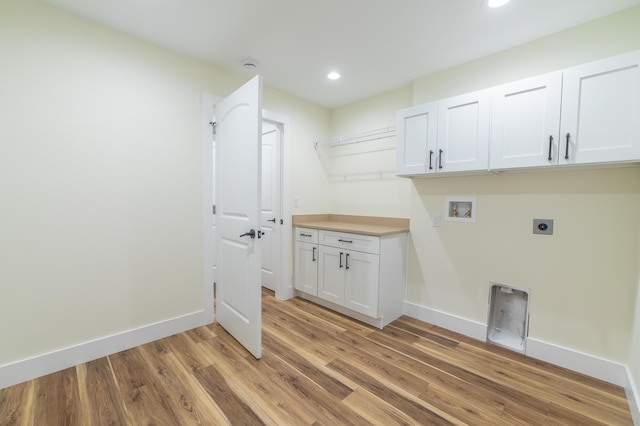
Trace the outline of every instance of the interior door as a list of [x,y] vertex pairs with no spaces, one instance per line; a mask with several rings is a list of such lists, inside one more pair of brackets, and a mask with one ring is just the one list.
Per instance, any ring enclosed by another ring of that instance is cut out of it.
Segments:
[[262,143],[262,185],[261,208],[261,227],[263,234],[261,243],[262,255],[261,274],[262,286],[275,291],[275,280],[279,276],[280,252],[281,207],[280,159],[281,131],[277,125],[263,120]]
[[217,264],[216,303],[216,314],[218,322],[256,358],[261,358],[261,298],[260,271],[261,259],[260,198],[261,186],[262,80],[257,76],[216,105],[216,243]]

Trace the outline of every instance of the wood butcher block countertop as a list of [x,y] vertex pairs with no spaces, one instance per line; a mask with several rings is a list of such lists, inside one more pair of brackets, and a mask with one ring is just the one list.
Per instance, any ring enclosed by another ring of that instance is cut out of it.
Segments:
[[298,226],[316,229],[367,235],[380,236],[409,232],[410,219],[398,218],[377,217],[325,214],[319,215],[293,215],[293,226]]

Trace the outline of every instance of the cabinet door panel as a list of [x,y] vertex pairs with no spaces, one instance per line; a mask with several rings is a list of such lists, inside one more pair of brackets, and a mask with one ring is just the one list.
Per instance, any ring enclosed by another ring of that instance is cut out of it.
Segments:
[[306,293],[313,295],[317,295],[318,276],[318,246],[315,244],[304,242],[296,242],[295,265],[295,269],[294,273],[295,277],[295,288]]
[[627,54],[571,68],[563,73],[563,84],[560,153],[560,164],[572,164],[623,161],[632,161],[640,159],[640,86],[640,51]]
[[319,246],[319,263],[318,286],[318,292],[317,296],[321,298],[340,305],[344,305],[345,256],[345,251],[333,247],[323,246]]
[[434,167],[437,131],[437,103],[430,103],[402,110],[397,113],[396,130],[397,134],[396,155],[396,175],[417,175],[436,172]]
[[492,88],[492,104],[490,154],[490,169],[544,166],[557,164],[558,158],[562,73],[556,72]]
[[348,259],[346,259],[345,282],[345,306],[353,310],[372,317],[378,317],[379,289],[379,256],[365,253],[355,252],[347,252]]
[[488,151],[490,116],[490,90],[483,90],[439,101],[438,120],[438,132],[437,139],[438,151],[436,152],[437,172],[449,172],[483,170],[488,170]]

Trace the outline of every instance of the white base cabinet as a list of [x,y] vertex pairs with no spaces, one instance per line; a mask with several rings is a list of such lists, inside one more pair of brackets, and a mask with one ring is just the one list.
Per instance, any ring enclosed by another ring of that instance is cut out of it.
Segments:
[[[407,261],[407,232],[386,236],[374,236],[324,230],[318,230],[317,281],[316,292],[313,284],[308,282],[311,277],[304,265],[309,262],[309,253],[302,249],[304,241],[296,241],[296,260],[295,281],[299,296],[367,323],[381,328],[399,317],[402,313],[405,296]],[[301,228],[295,228],[298,235]]]
[[294,279],[294,287],[298,290],[311,294],[317,294],[318,276],[318,230],[298,227],[295,230]]

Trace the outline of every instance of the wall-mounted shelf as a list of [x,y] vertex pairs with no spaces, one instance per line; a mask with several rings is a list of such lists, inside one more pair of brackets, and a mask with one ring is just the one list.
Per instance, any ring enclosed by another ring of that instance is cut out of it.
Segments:
[[386,175],[395,176],[395,161],[396,131],[394,126],[375,130],[313,142],[316,151],[328,175],[331,180],[364,179],[381,178]]

